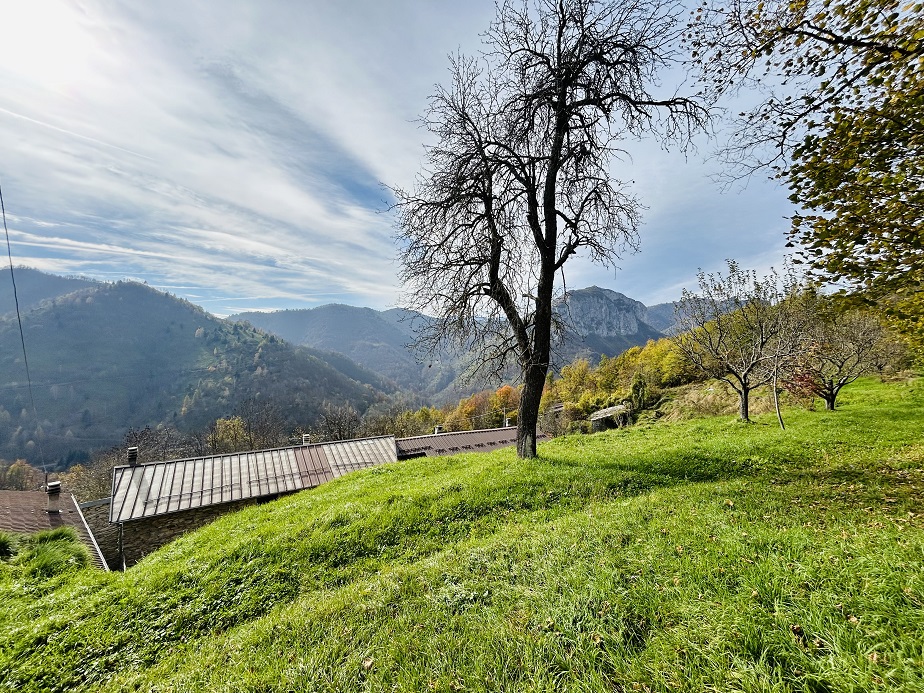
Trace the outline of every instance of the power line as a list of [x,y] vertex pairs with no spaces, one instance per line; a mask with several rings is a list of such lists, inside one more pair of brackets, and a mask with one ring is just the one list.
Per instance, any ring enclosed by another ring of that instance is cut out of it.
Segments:
[[[25,342],[15,277],[10,238],[5,213],[5,207],[2,195],[2,186],[0,186],[0,212],[2,212],[2,217],[8,254],[16,313],[21,341],[22,350],[30,400],[36,425],[40,425],[35,404]],[[44,470],[47,476],[47,469],[44,452],[41,448],[41,441],[39,441],[42,464]]]

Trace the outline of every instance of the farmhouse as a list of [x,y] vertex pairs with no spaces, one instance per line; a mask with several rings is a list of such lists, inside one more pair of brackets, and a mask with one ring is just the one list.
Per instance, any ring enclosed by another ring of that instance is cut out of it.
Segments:
[[108,565],[123,569],[132,565],[148,553],[186,532],[204,525],[227,513],[298,491],[315,487],[350,472],[402,459],[490,450],[516,444],[516,428],[502,428],[473,431],[443,433],[396,440],[390,436],[311,444],[266,450],[208,456],[143,464],[137,464],[137,449],[129,448],[128,464],[113,469],[112,494],[110,498],[81,503],[79,507]]

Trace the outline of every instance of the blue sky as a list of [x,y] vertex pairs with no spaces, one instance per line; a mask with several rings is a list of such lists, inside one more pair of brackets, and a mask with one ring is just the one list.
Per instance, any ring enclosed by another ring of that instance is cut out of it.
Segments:
[[[387,191],[380,184],[409,186],[421,163],[426,135],[416,123],[436,82],[446,82],[449,52],[474,52],[495,8],[490,0],[345,0],[339,3],[316,0],[222,0],[178,1],[30,0],[5,3],[0,15],[0,173],[15,262],[60,274],[80,274],[105,280],[138,279],[191,300],[220,315],[246,310],[310,307],[334,301],[382,309],[396,305],[400,292]],[[646,206],[641,253],[625,258],[616,272],[579,259],[568,268],[568,287],[605,286],[650,304],[676,299],[682,287],[694,287],[697,269],[719,270],[727,257],[762,271],[781,262],[790,207],[783,189],[759,178],[725,192],[710,178],[718,170],[707,141],[687,157],[643,141],[627,145],[632,159],[614,164],[614,176],[635,181],[635,191]]]

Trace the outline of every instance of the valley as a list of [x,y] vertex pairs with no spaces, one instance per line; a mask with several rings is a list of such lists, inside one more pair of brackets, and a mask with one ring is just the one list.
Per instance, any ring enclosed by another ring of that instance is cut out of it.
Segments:
[[[449,353],[421,357],[410,348],[416,330],[427,322],[426,316],[398,309],[384,311],[334,304],[303,310],[238,314],[222,320],[189,302],[135,282],[108,283],[55,276],[20,267],[16,275],[34,404],[33,412],[10,283],[3,285],[0,319],[0,457],[27,460],[59,470],[87,460],[90,452],[119,444],[128,430],[167,425],[184,434],[203,429],[216,419],[236,414],[245,406],[270,407],[279,412],[286,430],[307,430],[317,423],[324,406],[348,407],[360,414],[400,393],[405,401],[441,405],[455,402],[483,388],[502,384],[465,380],[465,354]],[[570,292],[557,306],[565,328],[559,336],[555,351],[559,367],[581,356],[593,362],[663,335],[645,320],[657,312],[612,290],[595,287]]]

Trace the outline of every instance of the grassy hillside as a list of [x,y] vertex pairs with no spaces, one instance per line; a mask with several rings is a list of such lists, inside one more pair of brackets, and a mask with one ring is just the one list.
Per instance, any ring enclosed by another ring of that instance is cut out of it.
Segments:
[[845,390],[838,412],[789,411],[786,432],[768,416],[749,426],[721,417],[559,439],[541,446],[539,460],[519,461],[510,452],[402,462],[345,477],[323,487],[231,515],[160,550],[123,575],[79,570],[48,580],[33,579],[0,562],[0,688],[25,691],[103,690],[320,691],[669,691],[921,691],[924,680],[924,382],[882,385],[869,381]]

